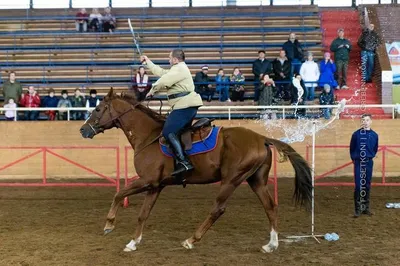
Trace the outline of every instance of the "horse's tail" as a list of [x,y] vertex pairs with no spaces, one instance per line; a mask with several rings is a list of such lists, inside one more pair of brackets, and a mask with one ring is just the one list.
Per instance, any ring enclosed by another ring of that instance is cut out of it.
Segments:
[[295,171],[295,188],[293,198],[296,204],[299,204],[309,210],[311,202],[312,196],[312,181],[311,168],[305,159],[298,153],[289,145],[281,141],[269,138],[266,138],[265,144],[268,145],[272,144],[276,148],[279,153],[281,157],[279,162],[286,161],[288,157]]

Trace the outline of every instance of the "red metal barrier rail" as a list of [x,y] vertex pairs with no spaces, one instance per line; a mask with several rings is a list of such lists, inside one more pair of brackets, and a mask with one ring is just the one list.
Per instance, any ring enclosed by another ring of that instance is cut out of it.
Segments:
[[[271,146],[273,151],[273,159],[274,157],[273,164],[273,176],[272,180],[271,178],[268,179],[268,183],[273,184],[274,188],[274,199],[276,204],[278,204],[278,191],[277,170],[277,153],[273,146]],[[131,146],[125,146],[124,157],[125,167],[124,171],[125,181],[125,186],[128,186],[129,183],[139,178],[136,174],[132,175],[129,174],[129,165],[128,158],[129,152],[133,151]],[[127,197],[124,200],[124,207],[126,207],[129,205],[129,201]]]
[[[393,150],[393,148],[400,148],[400,145],[396,144],[394,145],[380,145],[378,149],[378,153],[381,153],[382,167],[382,177],[381,182],[371,182],[371,185],[376,186],[400,186],[400,183],[386,182],[386,154],[392,154],[400,157],[400,153]],[[349,166],[353,166],[353,162],[349,158],[349,162],[347,162],[328,171],[318,175],[315,175],[315,181],[319,180],[330,175],[331,174],[336,172]],[[315,186],[354,186],[354,182],[315,182]],[[336,148],[349,150],[349,145],[315,145],[315,149],[321,148],[336,149]],[[309,161],[311,145],[307,145],[306,150],[306,157],[307,161]],[[315,163],[318,164],[318,162]]]
[[[39,154],[42,154],[42,183],[28,183],[8,182],[10,183],[0,182],[0,186],[15,187],[87,187],[115,187],[118,192],[120,188],[120,148],[117,146],[80,146],[48,147],[41,147],[0,147],[0,151],[5,150],[32,150],[33,152],[5,165],[0,167],[0,172],[4,170],[12,167],[22,162]],[[58,154],[55,150],[94,150],[92,149],[103,150],[114,150],[116,154],[116,166],[115,170],[116,174],[115,178],[107,176],[95,170],[83,165],[79,162],[74,161],[62,155]],[[64,182],[50,183],[47,179],[47,156],[48,154],[52,155],[60,159],[78,167],[107,181],[106,183],[94,182]]]

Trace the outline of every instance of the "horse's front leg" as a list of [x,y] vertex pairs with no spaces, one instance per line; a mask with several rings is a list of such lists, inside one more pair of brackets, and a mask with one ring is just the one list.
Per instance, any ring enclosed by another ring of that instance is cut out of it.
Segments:
[[125,197],[143,192],[151,189],[151,187],[146,180],[140,179],[138,179],[133,181],[130,185],[122,189],[115,195],[110,209],[108,213],[107,218],[106,224],[104,228],[104,235],[106,235],[113,231],[115,227],[115,218],[120,204]]
[[134,237],[126,246],[124,250],[126,252],[134,251],[138,248],[136,246],[141,242],[142,236],[143,231],[145,223],[148,218],[153,207],[159,195],[162,190],[162,186],[151,190],[147,192],[147,194],[145,197],[144,202],[140,211],[138,219],[138,224],[135,232]]

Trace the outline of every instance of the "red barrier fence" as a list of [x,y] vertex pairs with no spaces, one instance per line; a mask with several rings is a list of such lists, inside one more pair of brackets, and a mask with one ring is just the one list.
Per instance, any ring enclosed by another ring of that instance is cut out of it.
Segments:
[[[116,187],[116,190],[119,191],[120,185],[120,167],[119,169],[120,159],[119,154],[120,150],[118,146],[111,146],[107,147],[101,146],[92,146],[84,147],[67,146],[65,147],[0,147],[0,150],[4,150],[8,151],[15,150],[28,150],[32,151],[31,153],[0,167],[0,172],[6,169],[9,169],[22,162],[37,155],[42,154],[42,183],[26,182],[0,182],[0,186],[15,187],[81,187],[85,186],[90,187]],[[115,152],[116,156],[115,178],[110,177],[86,166],[81,163],[83,162],[77,162],[62,155],[56,152],[56,150],[94,150],[92,149],[103,150],[111,150]],[[60,159],[86,171],[107,181],[102,183],[100,182],[58,182],[56,183],[48,182],[48,176],[47,172],[48,168],[47,163],[47,158],[48,154],[54,156]]]
[[[274,199],[276,204],[278,204],[278,192],[277,171],[277,154],[276,149],[273,148],[273,146],[272,145],[273,154],[273,159],[274,157],[272,169],[273,171],[273,178],[269,178],[268,181],[269,184],[273,184],[274,188]],[[129,174],[129,163],[128,161],[129,153],[133,151],[131,146],[125,146],[124,158],[125,164],[125,169],[124,173],[125,177],[125,186],[128,186],[129,183],[139,178],[137,175],[133,174]],[[129,201],[127,197],[124,200],[124,207],[126,207],[129,205]]]
[[[380,145],[378,149],[378,154],[380,156],[382,167],[381,171],[382,175],[381,182],[372,182],[371,184],[374,186],[400,186],[400,183],[386,182],[387,166],[387,160],[386,155],[391,154],[400,157],[400,153],[392,149],[395,148],[400,148],[400,145]],[[319,180],[324,178],[349,166],[353,168],[353,163],[349,157],[349,161],[319,175],[315,175],[315,186],[354,186],[354,182],[316,182]],[[316,145],[315,147],[316,151],[318,148],[323,149],[344,149],[349,150],[349,145]],[[308,162],[312,147],[311,145],[307,145],[306,150],[306,156]],[[321,162],[317,161],[316,165]]]

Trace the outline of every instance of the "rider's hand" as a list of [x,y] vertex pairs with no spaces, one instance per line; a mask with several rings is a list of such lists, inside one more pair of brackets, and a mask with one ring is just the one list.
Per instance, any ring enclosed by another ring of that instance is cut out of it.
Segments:
[[141,57],[140,55],[140,60],[142,63],[145,62],[149,61],[149,59],[146,55],[142,55]]
[[155,95],[151,92],[148,92],[146,96],[146,98],[151,98]]

